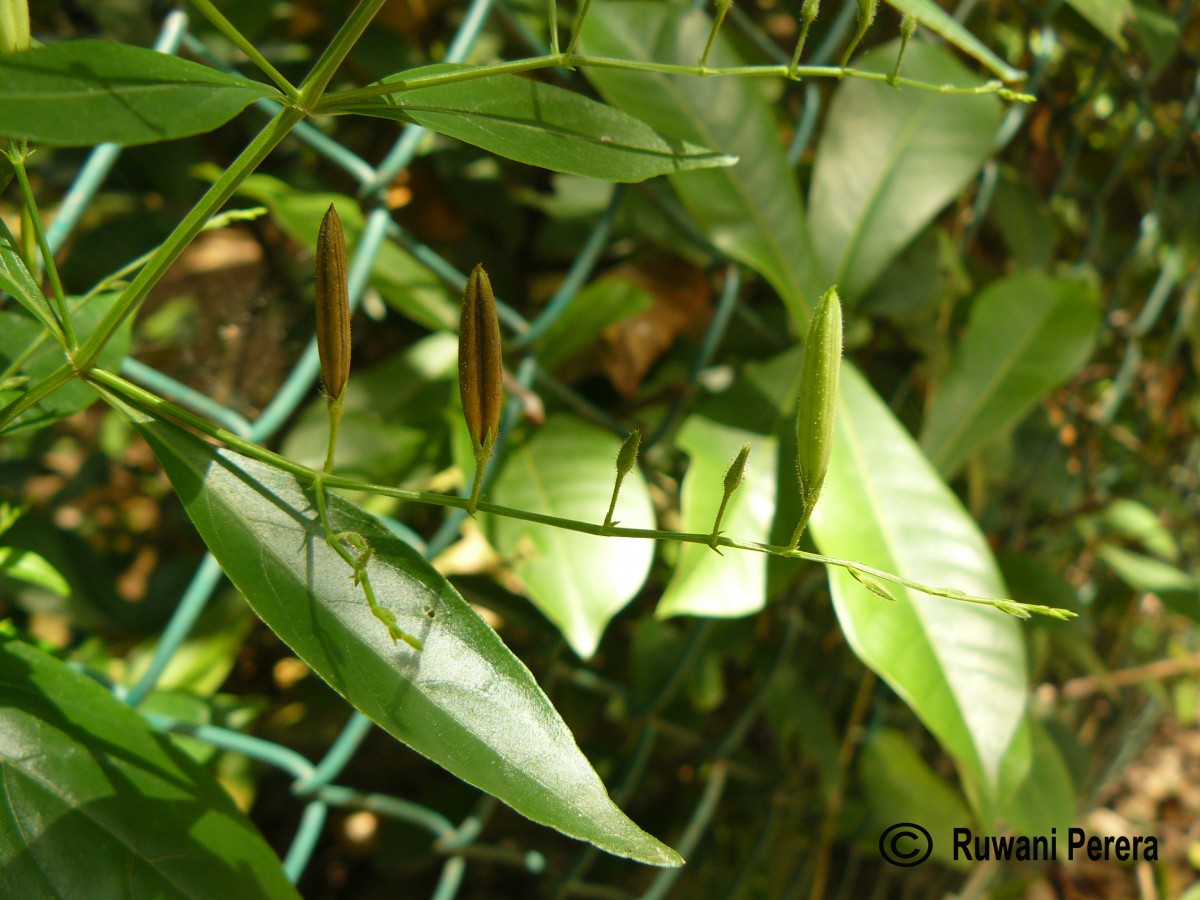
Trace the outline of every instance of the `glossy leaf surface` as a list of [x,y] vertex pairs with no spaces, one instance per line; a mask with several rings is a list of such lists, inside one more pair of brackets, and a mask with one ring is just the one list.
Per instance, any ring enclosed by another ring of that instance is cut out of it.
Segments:
[[[1006,757],[1023,754],[1028,766],[1028,741],[1016,741],[1024,719],[1028,682],[1024,648],[1016,620],[1000,612],[888,585],[899,599],[891,603],[871,593],[842,569],[830,568],[829,575],[836,612],[849,643],[857,655],[902,697],[956,760],[966,783],[979,799],[982,819],[989,819],[1020,760]],[[824,490],[809,527],[820,550],[827,555],[853,559],[931,585],[952,587],[979,596],[1005,597],[1005,587],[984,536],[905,430],[854,366],[844,363],[834,448]]]
[[285,878],[278,858],[217,782],[166,737],[153,731],[141,716],[87,676],[27,644],[9,638],[0,644],[0,771],[6,796],[0,820],[0,894],[6,897],[129,897],[133,896],[294,898],[299,896]]
[[67,41],[20,53],[0,54],[0,134],[48,145],[85,146],[108,142],[133,145],[164,141],[209,131],[229,121],[253,101],[278,94],[273,87],[148,49],[103,41]]
[[[992,151],[1001,103],[993,96],[954,96],[913,89],[898,91],[885,83],[847,78],[837,89],[819,142],[809,201],[810,223],[814,247],[826,281],[837,285],[843,300],[849,304],[869,288],[887,266],[963,188]],[[904,75],[936,83],[974,84],[979,82],[948,50],[931,44],[911,41],[904,59]],[[878,72],[891,72],[899,45],[895,41],[865,54],[855,67]]]
[[933,398],[919,441],[929,458],[945,477],[954,477],[971,454],[1016,424],[1044,395],[1076,374],[1091,354],[1101,313],[1094,289],[1082,282],[1039,275],[1021,275],[995,282],[983,291],[973,304],[967,329]]
[[527,669],[448,582],[414,550],[357,507],[330,494],[329,515],[334,530],[360,533],[375,551],[366,570],[381,604],[395,614],[399,627],[425,642],[421,652],[393,643],[352,580],[349,567],[325,541],[309,491],[293,475],[227,450],[219,450],[169,422],[133,412],[137,427],[150,444],[205,542],[259,616],[328,684],[386,731],[464,780],[501,799],[522,814],[613,853],[654,865],[680,865],[679,855],[639,829],[614,805],[566,726]]
[[[693,169],[727,166],[736,161],[731,155],[695,143],[664,137],[634,116],[570,91],[527,78],[502,74],[427,87],[420,87],[366,101],[331,106],[332,111],[357,113],[421,125],[511,159],[559,172],[622,182],[638,182],[654,176]],[[400,82],[423,76],[469,69],[462,65],[440,64],[402,73],[388,80]]]
[[[799,189],[780,140],[774,113],[755,82],[742,78],[705,78],[587,67],[585,74],[608,100],[664,134],[721,149],[738,157],[738,164],[731,168],[675,175],[670,181],[692,217],[718,249],[759,272],[779,294],[790,314],[795,332],[803,335],[820,289]],[[655,62],[695,65],[711,28],[711,19],[703,12],[652,2],[618,0],[593,5],[580,41],[588,54]],[[731,66],[745,63],[722,32],[717,37],[708,63],[713,66]]]
[[[499,553],[514,561],[514,569],[533,602],[558,627],[577,654],[584,659],[593,655],[609,620],[633,598],[647,577],[653,555],[653,541],[596,537],[515,519],[488,517],[489,534]],[[620,439],[571,417],[552,417],[524,443],[510,449],[493,488],[485,493],[491,502],[545,514],[602,522],[610,500]],[[654,528],[653,511],[643,476],[636,467],[624,480],[613,519],[624,528]]]
[[[683,425],[674,442],[691,460],[681,488],[681,531],[705,533],[711,530],[722,496],[722,479],[733,458],[747,441],[752,445],[742,484],[729,500],[720,530],[741,539],[768,542],[775,513],[777,439],[729,427],[699,416],[691,416]],[[762,554],[726,549],[721,556],[704,544],[680,544],[679,556],[670,580],[657,607],[656,616],[665,617],[682,614],[721,617],[749,615],[762,609],[766,602],[766,576],[769,557]]]

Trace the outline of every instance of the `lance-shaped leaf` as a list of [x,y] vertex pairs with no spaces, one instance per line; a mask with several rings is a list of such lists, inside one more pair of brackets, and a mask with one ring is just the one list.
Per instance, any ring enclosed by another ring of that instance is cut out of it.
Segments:
[[375,551],[366,569],[380,603],[393,612],[400,628],[424,641],[422,653],[394,643],[372,614],[346,563],[325,541],[309,489],[293,475],[228,450],[218,449],[172,423],[132,410],[113,398],[126,409],[152,448],[206,544],[260,617],[327,683],[383,729],[464,780],[504,801],[523,815],[613,853],[653,865],[681,865],[678,854],[638,828],[612,801],[567,727],[524,664],[511,653],[497,635],[431,565],[359,507],[330,494],[328,512],[334,531],[359,533]]
[[7,897],[193,897],[298,898],[277,857],[219,784],[166,736],[155,733],[141,716],[83,673],[18,640],[0,642],[0,782],[4,787],[4,813],[0,823],[0,895]]
[[0,54],[0,134],[58,146],[85,146],[108,142],[133,145],[164,141],[209,131],[227,122],[255,100],[279,94],[273,87],[148,49],[102,41],[70,41],[16,54]]
[[[841,568],[830,568],[830,581],[836,612],[848,642],[858,656],[894,688],[956,760],[982,820],[989,822],[1010,788],[1020,781],[1029,762],[1028,730],[1023,728],[1028,682],[1024,649],[1016,620],[996,610],[940,598],[890,585],[900,602],[889,603],[869,591]],[[899,422],[853,365],[843,364],[835,441],[821,501],[814,512],[810,530],[822,554],[850,558],[928,585],[953,587],[978,596],[1005,597],[1007,592],[984,536]]]
[[[670,181],[691,216],[720,250],[759,272],[778,293],[789,312],[794,332],[803,334],[821,288],[802,201],[794,173],[788,163],[773,110],[755,80],[740,78],[711,78],[588,67],[583,71],[606,99],[665,134],[723,149],[740,157],[737,167],[673,175]],[[586,53],[641,61],[695,65],[713,22],[705,12],[658,2],[610,0],[593,5],[580,39]],[[718,32],[708,61],[711,66],[735,66],[745,64],[731,40]]]
[[638,182],[654,176],[694,169],[733,165],[737,158],[690,142],[663,137],[647,124],[626,113],[567,90],[514,75],[496,75],[426,87],[402,88],[403,84],[418,78],[474,68],[457,64],[440,64],[404,72],[384,81],[397,83],[398,92],[366,100],[338,103],[335,95],[321,112],[362,114],[414,123],[518,161],[556,171],[620,182]]
[[1004,81],[1011,82],[1023,80],[1026,76],[1024,72],[1009,65],[1002,60],[960,23],[932,0],[885,0],[888,4],[903,13],[913,16],[917,21],[981,63]]

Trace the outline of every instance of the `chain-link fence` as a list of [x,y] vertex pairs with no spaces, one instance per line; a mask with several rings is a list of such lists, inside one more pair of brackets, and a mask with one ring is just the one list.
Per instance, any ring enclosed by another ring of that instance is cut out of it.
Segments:
[[[1057,221],[1071,247],[1032,248],[1033,258],[1088,267],[1101,278],[1109,315],[1106,334],[1119,364],[1087,409],[1069,410],[1086,427],[1110,430],[1157,360],[1171,359],[1197,327],[1199,187],[1194,176],[1200,114],[1199,27],[1187,0],[1138,19],[1138,52],[1123,53],[1060,2],[1001,4],[963,0],[956,14],[972,26],[1028,44],[1029,90],[1039,102],[1009,105],[996,139],[996,151],[951,225],[963,250],[996,264],[998,238],[988,212],[997,200],[1014,201],[1005,169],[1020,170],[1040,187],[1036,206]],[[724,880],[706,885],[706,896],[739,896],[765,866],[790,871],[788,896],[815,895],[814,883],[847,897],[875,860],[830,861],[839,798],[827,798],[817,813],[793,797],[794,785],[744,747],[752,728],[764,715],[777,671],[795,655],[804,628],[800,601],[820,586],[816,570],[772,616],[777,627],[765,638],[773,647],[768,662],[746,673],[738,712],[722,719],[722,731],[669,717],[667,710],[693,673],[718,625],[695,620],[658,689],[636,696],[629,685],[566,654],[549,654],[537,671],[548,694],[566,690],[588,693],[624,709],[619,753],[606,777],[618,805],[646,790],[660,799],[672,795],[646,784],[664,755],[685,770],[691,787],[674,801],[691,804],[683,831],[661,836],[690,859],[726,805],[757,808],[755,833],[721,838],[724,867],[689,866]],[[338,781],[374,726],[356,711],[316,763],[287,747],[224,727],[191,725],[152,715],[152,724],[246,756],[286,773],[302,813],[283,864],[291,881],[303,877],[334,809],[363,809],[423,829],[443,861],[433,896],[442,900],[457,895],[472,864],[512,866],[535,881],[547,867],[542,854],[487,835],[497,803],[486,796],[457,823],[441,812],[398,797],[350,788]],[[377,164],[363,159],[311,124],[302,123],[293,134],[355,182],[368,216],[349,271],[352,303],[361,301],[379,248],[394,240],[456,291],[465,283],[464,273],[396,224],[385,201],[386,190],[417,155],[424,130],[410,124]],[[612,243],[612,225],[632,189],[615,185],[552,297],[531,321],[504,305],[502,322],[522,356],[515,376],[523,387],[546,392],[618,431],[621,425],[540,366],[532,347],[588,280]],[[123,375],[253,441],[269,442],[312,395],[319,368],[315,340],[305,350],[271,403],[253,421],[131,357],[122,367]],[[134,707],[147,698],[221,583],[223,574],[211,554],[198,566],[157,644],[153,659],[134,686],[113,690]],[[92,151],[62,202],[48,237],[52,251],[64,246],[122,151],[108,144]],[[739,264],[715,259],[711,278],[719,285],[717,306],[689,372],[692,384],[713,359],[747,286]],[[506,0],[475,0],[464,10],[443,59],[463,61],[492,21],[542,52]],[[832,84],[791,83],[782,103],[794,126],[788,161],[803,168]],[[788,52],[772,39],[777,17],[796,13],[790,7],[761,3],[732,11],[726,27],[765,62],[787,62]],[[607,885],[596,867],[600,852],[587,847],[553,886],[559,896],[623,897],[630,889]],[[852,725],[872,716],[873,679],[837,684],[832,702]],[[189,30],[186,12],[173,11],[164,18],[156,49],[212,57]],[[855,1],[822,13],[833,23],[813,52],[814,65],[826,61],[843,45],[855,19]],[[645,871],[640,897],[667,896],[684,870]],[[430,559],[457,539],[463,515],[453,513],[422,548]],[[1192,440],[1172,491],[1195,490],[1197,444]],[[513,403],[497,443],[500,454],[519,410]],[[684,408],[683,394],[650,445]],[[800,843],[785,833],[799,823],[809,838]],[[655,200],[670,209],[671,199],[664,191]]]

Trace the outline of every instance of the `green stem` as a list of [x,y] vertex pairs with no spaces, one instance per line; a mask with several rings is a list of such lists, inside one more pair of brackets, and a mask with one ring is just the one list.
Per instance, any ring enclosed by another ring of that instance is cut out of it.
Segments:
[[[10,157],[20,188],[24,204],[29,216],[50,282],[55,309],[69,352],[74,352],[78,344],[57,269],[47,241],[29,179],[22,154],[13,153]],[[14,148],[10,140],[10,150]],[[31,267],[31,272],[37,271]]]
[[[778,77],[795,80],[811,77],[850,78],[891,83],[890,74],[835,66],[750,65],[709,68],[677,64],[563,53],[534,57],[497,64],[415,77],[409,80],[395,79],[349,90],[330,93],[317,105],[316,112],[323,114],[355,113],[354,105],[362,101],[424,88],[469,81],[501,74],[514,74],[568,65],[666,74],[743,77]],[[997,94],[1006,99],[1023,102],[1034,102],[1034,96],[1006,89],[1000,82],[994,81],[972,87],[933,83],[907,78],[896,78],[895,84],[944,94],[963,95]]]
[[583,0],[572,26],[572,30],[568,45],[564,55],[567,59],[566,65],[573,65],[573,53],[586,18],[590,9],[591,0]]
[[[467,509],[471,500],[459,496],[391,487],[323,473],[288,459],[229,432],[112,373],[93,368],[84,377],[107,388],[139,406],[187,425],[224,443],[237,452],[295,475],[306,482],[447,508]],[[991,606],[1014,615],[1030,612],[1061,618],[1074,617],[1073,612],[1009,600],[966,595],[954,589],[930,586],[854,561],[831,557],[783,546],[719,536],[715,542],[717,546],[763,553],[855,570],[888,582],[932,595],[973,604]],[[624,528],[581,521],[479,501],[476,509],[486,513],[597,536],[657,540],[713,545],[713,534],[678,532],[655,529]]]
[[135,312],[155,285],[217,210],[231,197],[241,181],[255,169],[305,115],[301,111],[285,108],[277,114],[201,198],[122,293],[75,355],[76,366],[83,371],[93,366],[100,351],[127,318]]
[[721,543],[720,532],[720,526],[727,508],[732,492],[726,492],[723,496],[717,513],[715,519],[712,531],[709,537],[708,543],[711,548],[719,553],[719,547]]
[[0,429],[5,426],[19,415],[39,402],[75,377],[77,373],[73,365],[66,363],[41,381],[35,384],[0,410]]
[[336,446],[339,428],[344,408],[345,388],[343,388],[342,393],[335,399],[329,401],[327,407],[330,424],[326,458],[324,465],[324,473],[332,474]]
[[352,12],[314,66],[299,88],[301,108],[312,109],[321,98],[333,76],[386,0],[363,0]]
[[717,15],[714,20],[699,62],[699,67],[706,75],[708,72],[707,63],[718,32],[727,14],[732,0],[718,0],[717,7]]
[[548,24],[549,38],[551,55],[556,55],[560,52],[558,28],[557,0],[548,0],[548,16],[549,20]]
[[603,523],[605,527],[610,527],[614,525],[612,518],[615,512],[615,507],[617,502],[620,489],[625,476],[619,472],[616,477],[609,507]]
[[209,0],[191,0],[192,4],[206,17],[215,28],[240,50],[277,86],[289,101],[296,104],[300,98],[300,93],[262,54]]

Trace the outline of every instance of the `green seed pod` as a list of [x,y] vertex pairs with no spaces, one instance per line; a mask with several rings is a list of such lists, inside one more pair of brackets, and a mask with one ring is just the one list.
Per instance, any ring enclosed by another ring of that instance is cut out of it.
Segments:
[[859,26],[864,31],[873,21],[877,12],[878,0],[857,0],[857,8]]
[[322,376],[330,403],[336,402],[342,395],[349,377],[351,350],[350,310],[348,288],[348,262],[343,228],[335,207],[331,204],[322,221],[318,235],[316,257],[316,330]]
[[822,298],[810,324],[801,375],[797,430],[798,447],[797,464],[799,486],[803,509],[803,521],[807,520],[818,499],[824,480],[832,448],[839,373],[842,353],[842,317],[840,301],[835,287],[831,287]]
[[631,472],[636,464],[637,456],[641,440],[640,430],[635,428],[625,439],[619,451],[616,464],[618,479],[623,478]]
[[804,0],[801,8],[800,19],[805,26],[809,26],[817,17],[819,13],[820,0]]
[[724,489],[726,498],[733,494],[741,484],[743,480],[751,444],[745,443],[728,469],[724,479]]
[[490,455],[492,444],[498,430],[503,401],[503,376],[500,328],[490,279],[480,264],[470,274],[464,293],[460,319],[459,358],[460,394],[466,422],[477,462],[485,461]]
[[0,53],[24,52],[30,49],[30,35],[29,12],[27,0],[0,0]]

